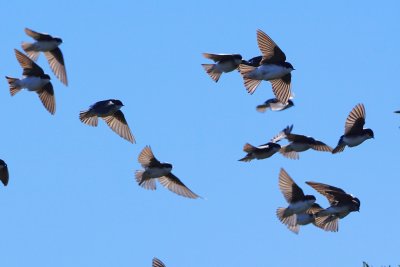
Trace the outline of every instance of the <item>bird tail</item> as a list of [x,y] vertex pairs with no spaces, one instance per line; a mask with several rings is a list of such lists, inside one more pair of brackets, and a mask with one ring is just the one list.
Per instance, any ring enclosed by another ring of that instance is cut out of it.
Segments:
[[296,214],[288,215],[286,211],[288,210],[285,208],[278,208],[276,212],[276,214],[279,220],[284,224],[288,226],[295,226],[296,224],[297,218]]
[[79,115],[79,119],[82,120],[80,121],[91,126],[96,127],[98,124],[98,117],[90,112],[90,110],[86,111],[81,111]]
[[22,42],[21,47],[22,45],[22,48],[33,61],[37,61],[39,55],[39,51],[35,51],[35,47],[34,43],[32,43]]
[[247,153],[250,153],[254,151],[255,149],[255,147],[248,143],[246,143],[243,148],[243,151]]
[[346,146],[346,145],[343,141],[342,139],[344,138],[342,136],[339,141],[337,146],[332,150],[332,154],[337,154],[335,153],[343,152]]
[[17,93],[22,89],[18,83],[19,79],[6,76],[5,77],[7,80],[9,84],[10,89],[10,93],[12,97],[13,96]]
[[141,170],[137,170],[135,173],[135,179],[139,186],[140,186],[146,189],[151,190],[155,190],[156,188],[155,179],[143,177],[143,175],[145,171]]
[[203,67],[207,74],[216,82],[218,82],[219,79],[222,74],[222,72],[218,71],[214,66],[216,65],[214,64],[202,64]]
[[256,108],[257,111],[260,112],[265,112],[267,109],[267,105],[263,104],[262,105],[258,105]]

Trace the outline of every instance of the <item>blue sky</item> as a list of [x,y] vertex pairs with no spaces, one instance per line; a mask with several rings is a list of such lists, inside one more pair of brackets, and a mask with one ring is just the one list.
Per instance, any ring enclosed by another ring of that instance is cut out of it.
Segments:
[[[313,1],[257,1],[237,3],[208,0],[189,4],[176,1],[114,2],[84,3],[80,1],[12,1],[1,11],[0,76],[20,77],[21,69],[12,50],[30,39],[24,32],[24,27],[61,37],[69,84],[66,88],[53,75],[43,55],[37,63],[51,75],[56,97],[56,115],[50,116],[34,93],[23,91],[11,98],[5,78],[0,95],[3,128],[0,155],[8,164],[10,172],[9,187],[0,188],[1,222],[0,265],[10,267],[33,266],[83,266],[151,266],[151,258],[158,257],[169,267],[240,266],[361,266],[363,260],[375,266],[400,264],[398,249],[400,245],[398,202],[399,177],[398,148],[400,117],[392,112],[400,107],[400,95],[396,80],[400,66],[398,54],[400,25],[398,1],[366,1],[360,2],[336,1],[330,4]],[[200,53],[240,53],[246,59],[260,54],[256,40],[256,29],[262,29],[279,45],[295,68],[292,77],[295,107],[280,113],[257,113],[254,107],[273,96],[269,82],[263,82],[253,95],[248,95],[238,72],[223,74],[219,82],[214,84],[200,65],[209,62]],[[278,187],[278,173],[282,166],[307,193],[315,195],[322,206],[328,206],[327,200],[303,182],[311,180],[336,185],[361,199],[360,212],[351,214],[341,221],[339,233],[325,232],[312,226],[302,227],[299,235],[292,234],[275,216],[275,208],[287,205]],[[246,154],[241,149],[246,142],[256,145],[265,143],[287,125],[294,124],[294,133],[310,135],[334,147],[343,133],[346,116],[357,103],[364,103],[367,115],[366,127],[374,129],[376,138],[336,155],[311,151],[303,152],[297,161],[287,159],[278,154],[268,159],[246,163],[237,161]],[[148,191],[136,185],[134,171],[141,168],[136,157],[146,145],[151,145],[156,158],[174,164],[173,172],[191,189],[206,199],[191,200],[176,195],[159,185],[157,191]],[[135,146],[117,136],[101,121],[96,129],[79,122],[79,112],[95,102],[110,98],[120,99],[125,105],[122,110],[137,141]]]

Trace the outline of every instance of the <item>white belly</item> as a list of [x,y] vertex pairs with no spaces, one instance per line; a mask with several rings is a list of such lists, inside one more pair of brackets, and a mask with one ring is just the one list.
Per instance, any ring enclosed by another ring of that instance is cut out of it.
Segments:
[[343,137],[343,141],[350,147],[353,147],[358,145],[365,141],[367,139],[366,136],[362,136],[354,138]]
[[236,69],[238,65],[235,62],[231,61],[225,61],[227,62],[222,62],[215,64],[215,68],[220,72],[230,72]]
[[280,78],[291,72],[291,70],[287,68],[277,65],[272,64],[268,64],[266,65],[262,65],[256,68],[252,71],[246,74],[245,77],[248,78],[256,80],[271,80]]
[[56,42],[52,41],[41,41],[39,42],[35,42],[34,45],[34,49],[35,51],[39,51],[43,52],[50,51],[58,47],[58,44]]
[[144,173],[143,176],[143,177],[150,178],[156,178],[169,174],[171,172],[171,168],[168,169],[164,168],[147,168]]
[[302,214],[297,214],[297,219],[296,223],[299,225],[306,225],[313,222],[314,221],[314,217],[312,215],[305,213],[300,213]]
[[316,201],[312,200],[309,200],[305,202],[303,201],[297,202],[290,204],[285,213],[296,214],[303,213],[311,207],[311,205]]
[[307,144],[293,142],[287,146],[287,149],[291,151],[302,152],[307,150],[311,147]]
[[38,77],[27,77],[20,80],[18,86],[19,84],[19,87],[28,89],[30,91],[36,91],[40,89],[50,81],[46,79],[44,79],[44,80]]

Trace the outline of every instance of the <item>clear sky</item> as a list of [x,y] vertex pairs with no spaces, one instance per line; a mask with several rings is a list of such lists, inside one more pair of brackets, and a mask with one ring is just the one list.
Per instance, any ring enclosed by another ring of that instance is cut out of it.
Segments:
[[[397,80],[399,70],[400,22],[398,1],[335,1],[329,4],[318,1],[261,1],[241,2],[204,0],[188,2],[168,1],[102,1],[8,1],[1,11],[0,73],[3,78],[0,94],[2,121],[0,157],[8,163],[10,174],[9,186],[0,188],[1,225],[0,266],[62,267],[151,266],[152,257],[159,257],[168,267],[361,266],[363,260],[374,266],[400,264],[399,162],[400,116],[392,112],[400,108],[400,92]],[[202,57],[202,53],[240,53],[247,59],[260,54],[256,40],[256,29],[262,29],[279,45],[295,68],[291,75],[295,107],[282,112],[257,113],[255,107],[273,96],[270,83],[264,81],[252,96],[247,93],[238,72],[223,74],[218,83],[213,82],[200,65],[212,62]],[[328,206],[326,199],[303,182],[312,180],[340,187],[361,199],[361,209],[341,220],[338,233],[325,232],[311,225],[301,228],[299,235],[292,234],[275,216],[276,208],[287,205],[278,187],[278,173],[282,166],[307,194],[314,194],[321,206]],[[68,88],[56,79],[42,54],[37,62],[52,78],[56,99],[56,112],[53,117],[44,109],[36,94],[24,90],[11,98],[5,76],[21,77],[21,70],[12,49],[20,49],[21,41],[32,41],[24,32],[24,27],[61,37],[69,82]],[[336,155],[313,151],[302,152],[299,160],[289,160],[276,153],[272,158],[247,163],[237,161],[246,154],[241,149],[246,142],[256,145],[264,144],[287,125],[294,124],[294,133],[310,135],[334,147],[343,133],[346,116],[357,103],[364,103],[367,115],[366,127],[374,129],[376,138]],[[156,191],[148,191],[138,186],[134,179],[134,171],[141,168],[136,157],[146,145],[150,145],[157,159],[174,164],[173,172],[192,190],[206,199],[193,200],[176,195],[159,185]],[[110,98],[120,99],[125,105],[122,110],[137,141],[133,145],[111,131],[102,120],[97,128],[81,124],[78,114],[97,101]]]

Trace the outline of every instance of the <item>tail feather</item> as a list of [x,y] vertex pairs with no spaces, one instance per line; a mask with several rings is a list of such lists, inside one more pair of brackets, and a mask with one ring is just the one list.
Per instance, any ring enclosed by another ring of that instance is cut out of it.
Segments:
[[6,76],[5,77],[7,80],[9,84],[10,89],[10,93],[12,97],[13,96],[17,93],[22,89],[17,83],[19,80],[19,79]]
[[35,51],[34,48],[35,47],[33,43],[22,42],[24,43],[21,44],[22,48],[33,61],[37,61],[38,57],[40,52],[39,51]]
[[214,68],[215,64],[202,64],[203,67],[208,75],[216,82],[218,82],[219,79],[222,74],[223,73]]
[[143,177],[144,172],[143,170],[139,170],[135,172],[135,178],[139,186],[140,186],[146,189],[151,190],[155,190],[156,188],[155,179],[150,178],[148,179],[147,179]]
[[268,106],[264,104],[262,105],[258,105],[256,108],[257,111],[260,112],[265,112],[267,110]]
[[286,208],[278,208],[276,212],[276,214],[279,220],[284,224],[288,226],[295,226],[297,221],[297,215],[295,214],[288,216],[286,213]]
[[248,143],[246,143],[243,148],[243,151],[247,153],[250,153],[254,151],[255,149],[255,147]]

